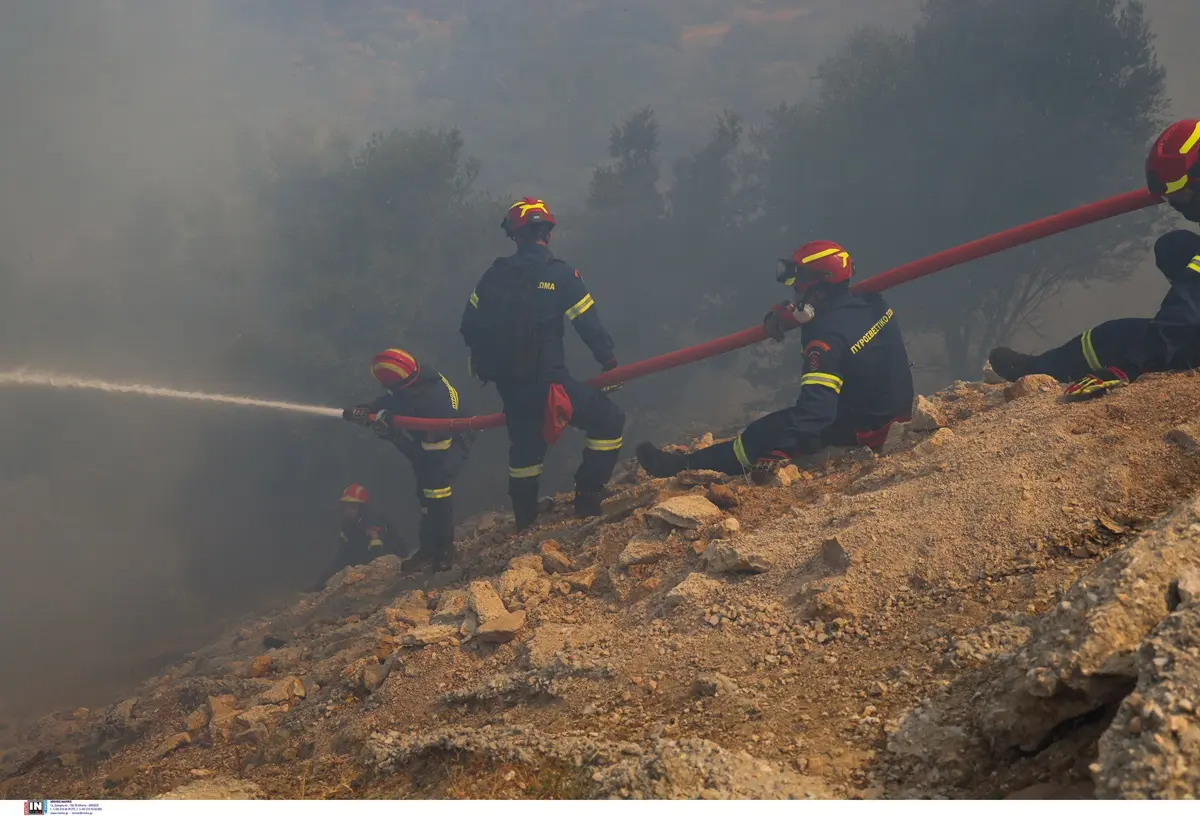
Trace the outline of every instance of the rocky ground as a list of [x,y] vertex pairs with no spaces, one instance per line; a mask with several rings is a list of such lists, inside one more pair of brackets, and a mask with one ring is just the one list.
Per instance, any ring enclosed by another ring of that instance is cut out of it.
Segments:
[[462,571],[427,581],[407,575],[393,556],[341,572],[321,592],[229,634],[105,709],[62,712],[0,732],[0,794],[3,798],[808,797],[1183,797],[1200,795],[1200,408],[1200,377],[1151,376],[1095,402],[1062,405],[1057,385],[1035,377],[1010,386],[962,382],[918,402],[913,422],[895,431],[883,457],[857,451],[810,473],[788,468],[763,486],[702,471],[654,481],[632,468],[621,475],[600,519],[581,524],[558,512],[519,537],[504,514],[475,519],[461,531]]

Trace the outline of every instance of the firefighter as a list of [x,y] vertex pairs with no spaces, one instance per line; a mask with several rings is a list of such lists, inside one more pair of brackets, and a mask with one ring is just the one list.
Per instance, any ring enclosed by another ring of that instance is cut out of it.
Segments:
[[458,393],[445,376],[431,367],[421,365],[414,356],[400,349],[392,348],[376,354],[371,361],[371,375],[388,392],[372,402],[345,409],[343,416],[346,420],[372,428],[379,437],[391,442],[411,463],[416,477],[421,511],[418,552],[412,562],[416,568],[431,567],[438,571],[452,570],[454,558],[454,528],[452,487],[468,457],[471,440],[465,433],[411,431],[394,427],[391,420],[396,415],[436,419],[451,419],[459,416],[460,402]]
[[[1060,381],[1071,383],[1064,394],[1068,400],[1094,397],[1134,380],[1143,373],[1191,369],[1200,365],[1200,234],[1187,230],[1175,230],[1162,235],[1154,245],[1155,263],[1171,285],[1154,318],[1125,318],[1108,321],[1084,332],[1061,346],[1038,355],[1023,354],[1001,346],[989,354],[989,362],[996,373],[1010,381],[1029,374],[1047,374]],[[1145,162],[1148,191],[1163,197],[1186,220],[1200,224],[1200,120],[1185,120],[1169,126],[1154,143]]]
[[781,342],[784,330],[801,325],[805,367],[796,404],[753,421],[735,439],[690,453],[666,452],[645,441],[637,447],[638,462],[653,477],[667,477],[688,469],[709,469],[731,474],[773,470],[793,459],[808,463],[829,456],[834,448],[866,446],[876,450],[883,446],[892,422],[909,420],[914,393],[907,353],[892,310],[878,294],[859,296],[849,290],[854,268],[849,252],[830,241],[813,241],[802,246],[790,258],[779,260],[777,280],[795,289],[795,303],[783,302],[772,308],[763,319],[769,337]]
[[383,555],[392,554],[399,555],[401,549],[390,524],[370,506],[369,492],[361,485],[356,483],[345,488],[340,499],[342,519],[340,541],[336,557],[323,574],[323,578],[316,584],[315,591],[320,591],[328,580],[347,566],[367,563]]
[[618,386],[596,389],[571,377],[567,369],[563,344],[564,318],[570,322],[605,372],[617,367],[613,340],[603,326],[595,304],[578,271],[553,255],[548,245],[556,221],[544,201],[527,197],[510,206],[500,226],[517,247],[513,255],[496,259],[479,281],[464,310],[460,330],[470,351],[473,374],[484,383],[494,382],[502,400],[510,442],[509,484],[517,530],[527,529],[536,519],[538,512],[538,483],[547,446],[555,442],[567,423],[584,431],[587,441],[575,478],[574,513],[581,518],[600,514],[600,505],[621,449],[625,416],[606,394]]

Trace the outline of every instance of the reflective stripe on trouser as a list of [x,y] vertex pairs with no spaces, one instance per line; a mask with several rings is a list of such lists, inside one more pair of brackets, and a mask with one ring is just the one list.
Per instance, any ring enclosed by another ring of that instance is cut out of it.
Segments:
[[1064,383],[1076,381],[1090,372],[1109,366],[1115,366],[1135,377],[1142,371],[1165,370],[1163,366],[1171,353],[1154,327],[1154,322],[1147,318],[1122,318],[1097,325],[1058,347],[1032,357],[1029,366],[1029,373],[1047,374]]

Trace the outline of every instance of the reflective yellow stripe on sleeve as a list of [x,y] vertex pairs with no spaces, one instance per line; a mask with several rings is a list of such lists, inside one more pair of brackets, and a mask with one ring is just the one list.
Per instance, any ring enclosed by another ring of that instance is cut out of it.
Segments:
[[514,479],[525,478],[533,478],[541,475],[543,471],[543,464],[517,468],[509,467],[509,476]]
[[452,489],[449,485],[441,488],[425,489],[422,492],[425,498],[432,499],[443,499],[450,498],[452,494]]
[[733,451],[739,463],[744,467],[748,468],[752,465],[745,451],[741,434],[739,434],[735,440],[733,446]]
[[800,383],[802,387],[808,385],[820,385],[832,389],[835,393],[839,394],[843,385],[843,379],[834,375],[821,372],[811,372],[802,376]]
[[594,305],[594,301],[591,295],[587,294],[574,305],[565,312],[567,318],[572,321],[587,311]]
[[1086,364],[1093,370],[1100,370],[1103,368],[1093,346],[1092,339],[1092,330],[1089,329],[1082,334],[1081,341],[1082,351]]
[[1189,269],[1200,273],[1200,255],[1198,255],[1193,257],[1188,265]]
[[586,445],[587,449],[600,452],[616,451],[621,448],[623,441],[623,437],[619,437],[615,439],[600,439],[586,438]]
[[478,298],[477,293],[473,291],[470,296],[469,300],[470,306],[477,308],[478,306]]
[[428,451],[441,451],[450,449],[452,442],[452,438],[447,438],[443,440],[432,442],[421,441],[421,445],[422,449]]

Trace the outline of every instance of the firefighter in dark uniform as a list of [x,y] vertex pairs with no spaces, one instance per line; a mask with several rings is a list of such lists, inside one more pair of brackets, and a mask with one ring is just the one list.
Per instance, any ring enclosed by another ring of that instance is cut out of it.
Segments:
[[371,364],[371,374],[378,383],[387,389],[387,393],[372,402],[345,409],[342,416],[349,421],[372,428],[378,436],[389,441],[411,462],[416,477],[421,511],[418,552],[413,563],[418,568],[430,566],[439,571],[452,570],[454,558],[454,528],[452,486],[466,463],[471,441],[468,434],[414,431],[393,427],[391,420],[394,415],[434,419],[452,419],[460,416],[460,402],[458,393],[445,376],[431,367],[422,365],[408,352],[393,348],[375,354]]
[[[994,349],[988,357],[992,368],[1008,381],[1039,372],[1069,383],[1065,395],[1069,400],[1096,396],[1127,383],[1144,373],[1190,369],[1200,366],[1200,234],[1187,230],[1174,230],[1159,237],[1154,248],[1156,264],[1171,286],[1154,318],[1121,318],[1100,324],[1058,347],[1038,355],[1023,354],[1004,347]],[[1185,120],[1172,125],[1155,141],[1145,163],[1149,192],[1166,197],[1167,202],[1187,220],[1200,224],[1200,120]]]
[[370,498],[367,490],[359,484],[350,484],[343,492],[340,499],[342,514],[340,541],[335,559],[323,573],[323,577],[314,587],[314,591],[320,591],[328,580],[347,566],[365,564],[381,556],[391,554],[399,556],[401,548],[390,524],[370,506]]
[[796,290],[796,303],[784,302],[773,308],[763,320],[769,336],[782,341],[784,330],[800,325],[806,363],[798,398],[794,406],[769,414],[751,423],[734,439],[689,454],[664,451],[649,443],[641,443],[636,450],[640,465],[653,477],[667,477],[687,469],[709,469],[731,474],[772,470],[797,457],[810,457],[829,447],[882,447],[892,422],[909,420],[914,393],[908,356],[892,310],[878,294],[859,296],[849,290],[854,265],[847,250],[829,241],[813,241],[799,248],[790,259],[780,259],[778,279]]
[[494,382],[502,400],[510,442],[509,487],[518,531],[533,524],[538,512],[538,482],[548,444],[553,444],[567,423],[584,431],[587,442],[575,477],[574,513],[579,517],[597,516],[621,448],[625,416],[606,394],[614,388],[596,389],[569,376],[563,346],[564,320],[569,321],[605,372],[617,366],[613,341],[600,320],[598,310],[578,271],[555,257],[547,246],[556,221],[543,200],[525,198],[510,207],[500,225],[517,247],[513,255],[497,259],[481,278],[464,309],[460,330],[470,351],[473,374],[485,383]]

